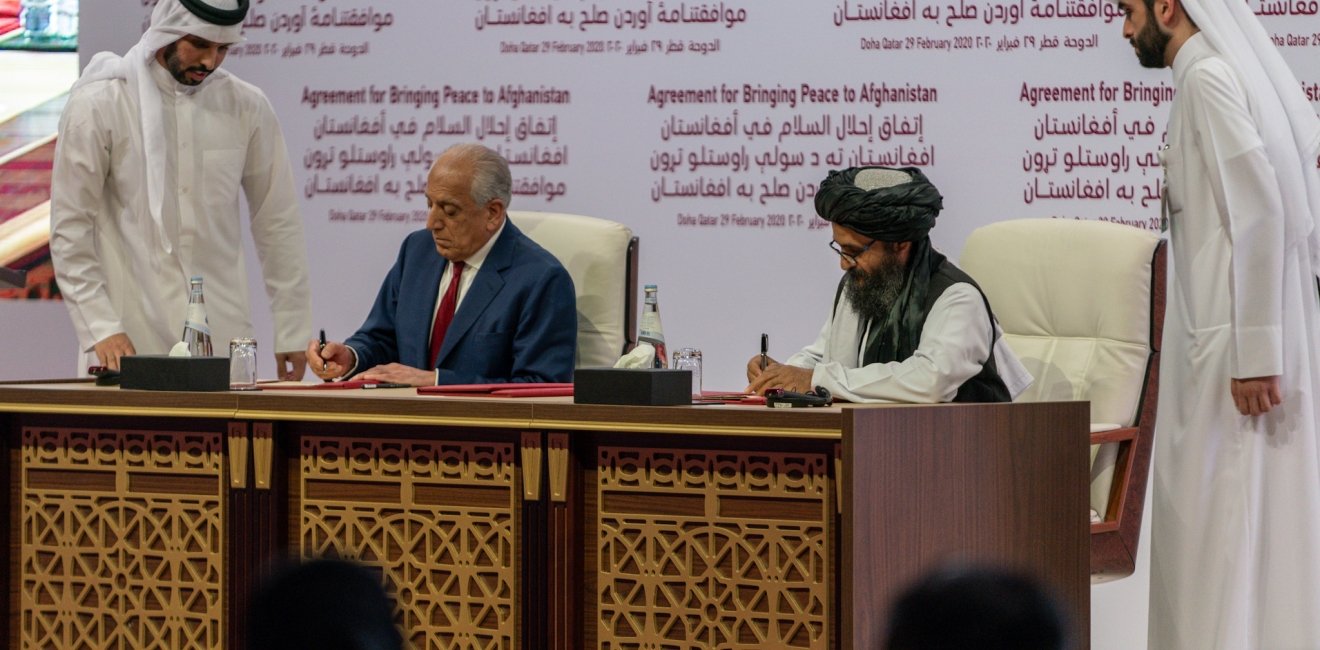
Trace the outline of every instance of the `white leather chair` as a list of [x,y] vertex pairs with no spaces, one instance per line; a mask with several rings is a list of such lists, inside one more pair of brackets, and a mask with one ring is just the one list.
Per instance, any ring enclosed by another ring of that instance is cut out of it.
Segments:
[[977,229],[968,239],[959,265],[979,282],[1004,330],[1005,339],[1036,379],[1018,401],[1090,400],[1092,455],[1090,498],[1092,509],[1092,574],[1094,582],[1125,576],[1133,571],[1145,493],[1158,392],[1158,363],[1164,304],[1165,263],[1163,243],[1157,235],[1136,228],[1104,222],[1057,219],[1025,219],[1000,222]]
[[637,263],[638,240],[626,226],[612,221],[585,216],[548,212],[508,211],[509,218],[525,234],[558,258],[572,278],[575,286],[578,316],[578,333],[576,367],[612,366],[621,354],[634,343],[636,329]]

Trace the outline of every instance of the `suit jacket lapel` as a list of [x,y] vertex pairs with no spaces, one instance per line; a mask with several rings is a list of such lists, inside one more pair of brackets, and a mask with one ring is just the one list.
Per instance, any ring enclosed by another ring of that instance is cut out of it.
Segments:
[[522,235],[506,216],[503,231],[483,263],[457,310],[446,334],[437,363],[441,365],[484,312],[504,285],[503,272],[512,265],[517,239]]
[[[439,300],[439,284],[448,262],[432,248],[431,257],[424,258],[423,267],[417,276],[417,295],[422,297],[411,311],[406,326],[409,330],[397,332],[401,353],[401,363],[418,368],[426,368],[430,358],[429,346],[431,338],[431,330]],[[405,327],[403,319],[400,320],[399,328]]]

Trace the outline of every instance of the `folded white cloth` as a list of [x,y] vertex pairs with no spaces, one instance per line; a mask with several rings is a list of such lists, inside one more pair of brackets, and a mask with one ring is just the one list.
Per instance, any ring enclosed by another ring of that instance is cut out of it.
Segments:
[[613,367],[618,368],[653,368],[656,351],[652,344],[645,342],[639,342],[632,350],[618,359]]

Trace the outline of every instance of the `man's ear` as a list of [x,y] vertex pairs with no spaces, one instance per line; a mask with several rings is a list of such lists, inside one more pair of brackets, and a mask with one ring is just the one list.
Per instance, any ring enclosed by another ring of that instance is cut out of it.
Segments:
[[485,223],[488,231],[493,233],[502,223],[501,219],[505,213],[505,205],[501,199],[496,198],[489,201],[486,205]]
[[905,265],[910,261],[910,254],[912,246],[912,241],[901,241],[894,244],[892,251],[897,258]]
[[1168,29],[1172,28],[1175,23],[1175,17],[1183,11],[1180,0],[1155,0],[1153,7],[1153,15],[1159,26]]

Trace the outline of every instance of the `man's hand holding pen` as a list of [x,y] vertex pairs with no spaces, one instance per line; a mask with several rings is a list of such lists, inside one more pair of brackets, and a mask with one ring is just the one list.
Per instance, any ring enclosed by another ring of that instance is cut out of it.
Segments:
[[766,371],[769,366],[775,362],[768,357],[768,334],[762,332],[760,342],[760,353],[748,361],[747,368],[747,377],[749,382],[753,381],[760,375]]
[[749,360],[747,370],[749,385],[744,392],[758,394],[764,394],[767,389],[780,388],[791,391],[804,392],[812,389],[813,370],[779,363],[767,357],[767,365],[764,371],[760,369],[760,354]]
[[321,339],[310,341],[307,350],[308,363],[314,373],[323,380],[330,381],[346,374],[354,362],[353,353],[343,343],[325,341],[323,331]]
[[811,389],[812,370],[781,364],[768,356],[768,334],[762,333],[760,353],[748,360],[746,372],[749,384],[744,392],[762,394],[768,389],[777,388],[794,391],[805,391]]

